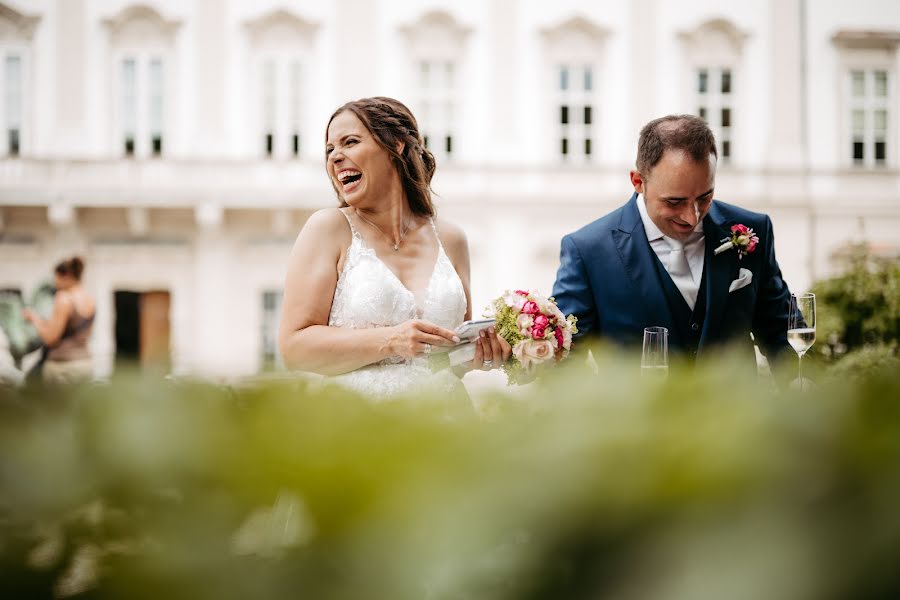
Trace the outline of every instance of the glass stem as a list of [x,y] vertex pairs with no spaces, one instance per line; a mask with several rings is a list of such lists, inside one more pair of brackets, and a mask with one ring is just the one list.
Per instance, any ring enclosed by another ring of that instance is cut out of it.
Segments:
[[802,364],[802,358],[803,354],[801,353],[799,354],[798,355],[798,366],[799,378],[800,388],[801,394],[803,391],[803,387]]

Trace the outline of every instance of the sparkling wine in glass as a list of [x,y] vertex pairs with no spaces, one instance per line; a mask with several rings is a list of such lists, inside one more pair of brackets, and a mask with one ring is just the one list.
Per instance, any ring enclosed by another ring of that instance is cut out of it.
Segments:
[[789,343],[798,355],[798,370],[801,392],[803,388],[802,361],[803,356],[814,343],[816,335],[816,308],[815,295],[811,293],[791,294],[787,336]]
[[642,378],[656,380],[665,380],[668,374],[668,330],[664,327],[646,327],[643,333],[643,349],[641,365]]

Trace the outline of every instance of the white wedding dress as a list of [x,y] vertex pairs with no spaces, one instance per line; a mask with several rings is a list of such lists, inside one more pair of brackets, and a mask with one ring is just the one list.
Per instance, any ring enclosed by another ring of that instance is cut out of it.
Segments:
[[[423,306],[418,306],[414,293],[404,286],[396,276],[364,241],[344,211],[353,236],[338,279],[328,325],[358,329],[393,326],[412,319],[421,319],[452,330],[464,321],[467,305],[463,286],[439,239],[433,219],[431,223],[438,246],[438,256],[423,296]],[[447,368],[434,374],[426,358],[412,358],[392,357],[345,374],[332,377],[328,380],[377,399],[423,391],[442,394],[465,394],[465,389],[457,376]]]

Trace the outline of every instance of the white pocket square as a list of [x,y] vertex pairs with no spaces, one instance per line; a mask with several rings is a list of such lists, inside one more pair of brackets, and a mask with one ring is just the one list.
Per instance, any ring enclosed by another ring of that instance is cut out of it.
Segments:
[[729,287],[729,293],[736,291],[750,284],[752,281],[753,276],[751,270],[744,268],[740,268],[739,273],[739,277],[733,281],[731,283]]

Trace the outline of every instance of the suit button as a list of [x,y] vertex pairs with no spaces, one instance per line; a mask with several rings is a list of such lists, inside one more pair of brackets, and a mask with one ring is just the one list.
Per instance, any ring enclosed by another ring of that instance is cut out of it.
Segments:
[[694,331],[696,331],[699,329],[699,325],[696,323],[692,323],[691,325],[691,329]]

